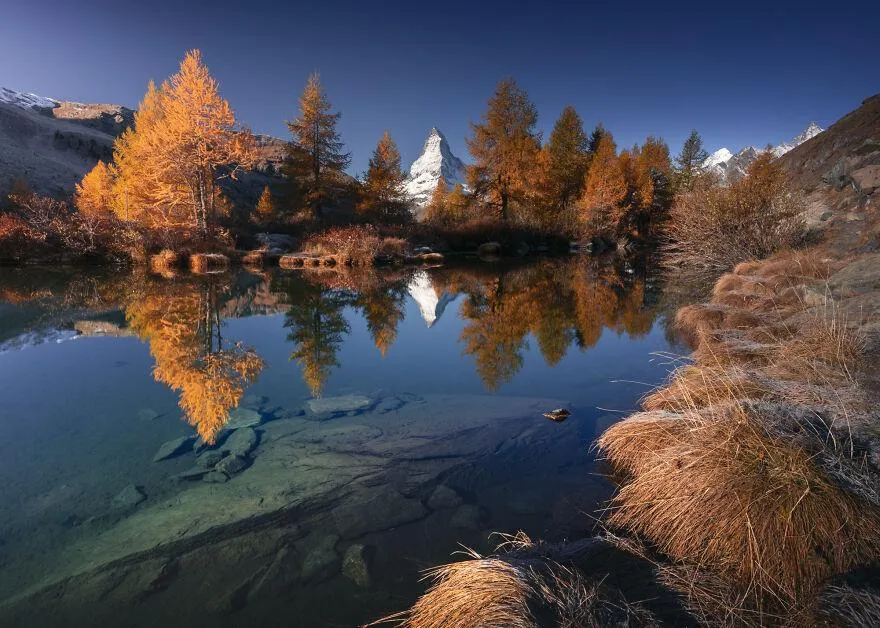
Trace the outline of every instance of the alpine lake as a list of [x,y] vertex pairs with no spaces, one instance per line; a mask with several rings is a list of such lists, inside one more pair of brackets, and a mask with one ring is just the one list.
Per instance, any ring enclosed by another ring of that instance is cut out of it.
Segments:
[[[591,445],[604,429],[638,407],[640,397],[667,377],[676,347],[659,312],[660,285],[648,261],[577,256],[525,262],[463,263],[431,268],[348,271],[236,271],[219,274],[160,276],[137,270],[0,268],[0,626],[354,626],[404,610],[428,587],[423,570],[458,559],[462,547],[490,553],[504,531],[553,541],[595,534],[597,511],[613,492]],[[558,407],[572,414],[558,422],[543,415]]]

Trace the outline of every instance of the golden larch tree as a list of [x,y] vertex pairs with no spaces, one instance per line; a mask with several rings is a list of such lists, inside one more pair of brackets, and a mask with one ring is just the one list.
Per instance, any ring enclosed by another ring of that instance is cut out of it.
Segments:
[[609,235],[615,231],[619,219],[620,207],[627,195],[627,186],[624,172],[616,152],[616,145],[610,132],[603,131],[595,151],[592,155],[590,167],[585,181],[584,192],[580,200],[580,214],[582,223],[593,235]]
[[498,210],[502,220],[507,220],[512,202],[522,201],[527,197],[530,183],[534,177],[534,170],[537,154],[540,147],[540,139],[535,130],[538,117],[536,108],[524,90],[511,78],[501,80],[489,102],[487,110],[481,123],[471,123],[472,137],[466,140],[467,147],[475,162],[468,168],[468,183],[475,197]]
[[404,222],[409,216],[408,202],[403,187],[406,177],[401,168],[401,160],[399,150],[387,129],[377,145],[369,162],[368,169],[359,196],[357,211],[363,216],[386,222]]
[[88,216],[95,217],[103,216],[112,211],[112,205],[114,178],[112,170],[103,161],[99,161],[83,178],[75,187],[75,194],[74,201],[75,205],[80,212]]
[[276,210],[275,203],[270,189],[267,184],[263,190],[256,206],[255,207],[253,216],[255,221],[261,224],[267,224],[272,222],[276,216]]

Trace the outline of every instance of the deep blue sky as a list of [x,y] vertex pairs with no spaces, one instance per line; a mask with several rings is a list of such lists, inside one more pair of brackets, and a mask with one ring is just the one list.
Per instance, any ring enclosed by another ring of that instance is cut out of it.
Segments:
[[339,130],[353,154],[352,174],[361,173],[382,131],[387,128],[399,144],[405,167],[417,156],[430,126],[442,128],[457,155],[467,160],[464,143],[469,121],[479,119],[498,79],[513,75],[536,102],[545,136],[565,104],[575,105],[589,130],[600,119],[623,146],[642,141],[648,133],[663,136],[675,154],[691,127],[700,130],[708,150],[777,143],[798,133],[813,119],[825,127],[880,89],[880,10],[875,3],[849,1],[808,8],[809,0],[791,4],[707,1],[692,5],[612,3],[626,8],[588,7],[586,3],[533,2],[527,11],[508,0],[461,3],[451,0],[398,3],[213,1],[159,0],[131,4],[117,0],[4,0],[0,21],[0,86],[63,99],[136,105],[150,78],[161,81],[174,71],[185,50],[199,47],[240,120],[257,131],[287,137],[284,121],[295,115],[297,98],[310,71],[319,70],[333,104],[344,113]]

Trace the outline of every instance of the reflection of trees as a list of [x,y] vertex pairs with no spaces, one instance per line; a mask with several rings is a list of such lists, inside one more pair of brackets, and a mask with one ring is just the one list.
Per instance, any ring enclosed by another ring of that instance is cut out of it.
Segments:
[[390,284],[379,284],[363,290],[358,296],[355,303],[363,312],[370,334],[377,348],[383,357],[396,340],[397,334],[397,327],[404,317],[404,306],[406,294],[405,284],[401,282],[395,282]]
[[622,266],[594,258],[578,258],[559,262],[544,262],[505,272],[495,277],[482,277],[480,281],[463,281],[458,270],[448,283],[466,287],[469,297],[462,305],[460,315],[468,321],[461,335],[465,354],[474,356],[476,369],[488,389],[494,390],[511,379],[521,369],[528,333],[533,336],[544,359],[551,366],[558,364],[573,343],[584,349],[594,346],[605,328],[633,336],[646,335],[652,327],[656,313],[647,303],[645,266],[636,264],[627,274]]
[[151,355],[155,358],[154,378],[180,393],[180,406],[187,420],[207,442],[213,442],[228,419],[230,410],[238,404],[246,388],[258,375],[263,367],[263,361],[253,350],[223,338],[218,296],[225,287],[218,286],[218,279],[210,276],[196,282],[157,282],[144,279],[134,282],[125,304],[126,317],[131,328],[141,339],[149,343]]
[[294,350],[290,359],[298,362],[303,370],[303,377],[313,396],[319,396],[333,368],[338,366],[337,354],[345,337],[350,331],[350,327],[343,315],[343,310],[352,300],[349,292],[324,288],[318,285],[298,281],[290,283],[290,306],[287,312],[284,325],[291,329],[287,339],[294,343]]

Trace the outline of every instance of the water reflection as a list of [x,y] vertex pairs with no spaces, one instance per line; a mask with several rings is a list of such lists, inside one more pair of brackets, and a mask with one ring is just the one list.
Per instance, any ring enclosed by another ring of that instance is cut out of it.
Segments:
[[148,343],[155,362],[153,377],[180,394],[179,404],[185,418],[206,442],[213,443],[228,420],[230,410],[238,405],[246,387],[256,379],[265,364],[255,351],[238,342],[223,337],[219,295],[228,293],[230,288],[226,281],[214,275],[192,281],[160,282],[143,278],[133,282],[123,305],[127,322],[137,336]]

